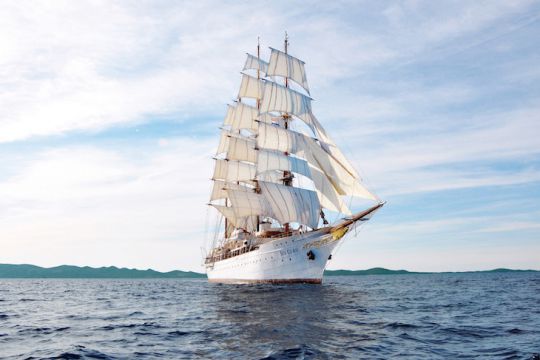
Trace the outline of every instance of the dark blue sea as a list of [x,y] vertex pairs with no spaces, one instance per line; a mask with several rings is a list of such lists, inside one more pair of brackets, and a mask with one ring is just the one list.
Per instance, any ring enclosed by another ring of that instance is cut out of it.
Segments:
[[210,284],[203,280],[82,280],[46,279],[0,280],[0,359],[159,359],[387,359],[392,358],[415,359],[535,359],[540,351],[540,273],[475,273],[469,274],[402,275],[380,276],[327,277],[323,285],[228,285]]

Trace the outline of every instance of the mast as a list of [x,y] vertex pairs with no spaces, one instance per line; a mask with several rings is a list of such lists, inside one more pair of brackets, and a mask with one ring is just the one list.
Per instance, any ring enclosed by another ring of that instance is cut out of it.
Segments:
[[[284,48],[285,55],[286,54],[288,54],[288,35],[286,31],[285,31]],[[285,77],[285,86],[288,87],[288,77]]]
[[[225,217],[224,228],[225,239],[227,239],[228,235],[227,233],[228,227],[228,221],[227,217]],[[228,206],[228,200],[229,199],[225,198],[225,206]]]
[[[257,44],[257,59],[259,63],[260,61],[260,37],[258,37]],[[260,110],[261,100],[262,99],[258,98],[256,100],[256,106],[258,111],[260,116]],[[260,69],[258,65],[257,68],[257,80],[260,80]]]
[[[260,38],[258,35],[257,42],[257,60],[260,61]],[[256,220],[257,223],[256,230],[258,233],[260,230],[260,219],[259,215],[257,215]],[[258,113],[260,116],[260,111],[261,99],[257,98],[256,103]],[[255,191],[259,193],[260,189],[259,184],[257,180],[255,180]],[[257,68],[257,79],[260,80],[260,70],[258,65]]]
[[[258,37],[257,50],[257,60],[260,61],[260,37]],[[257,69],[257,79],[260,79],[260,70],[258,66]]]
[[[288,186],[292,186],[292,174],[288,171],[284,171],[283,174],[283,181],[284,185]],[[284,47],[284,51],[286,55],[288,52],[288,35],[286,31],[285,30]],[[283,115],[284,125],[285,129],[288,129],[288,120],[291,116],[286,113]],[[284,226],[285,233],[289,233],[289,223],[285,223]],[[285,80],[285,87],[287,88],[289,87],[288,82],[288,78],[286,75]],[[289,156],[288,152],[283,153],[287,156]]]

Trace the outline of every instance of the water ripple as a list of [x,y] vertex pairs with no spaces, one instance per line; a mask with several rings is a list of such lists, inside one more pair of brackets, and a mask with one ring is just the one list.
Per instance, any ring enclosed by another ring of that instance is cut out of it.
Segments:
[[203,280],[58,280],[0,280],[1,305],[0,310],[0,358],[13,359],[215,359],[357,359],[361,358],[440,359],[468,358],[495,359],[539,359],[540,347],[539,275],[530,273],[512,274],[451,274],[328,278],[323,285],[251,286],[210,284]]

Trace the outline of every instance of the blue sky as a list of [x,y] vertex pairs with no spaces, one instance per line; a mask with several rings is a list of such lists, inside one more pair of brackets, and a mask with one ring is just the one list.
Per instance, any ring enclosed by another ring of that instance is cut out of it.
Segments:
[[65,264],[201,270],[201,254],[214,214],[207,207],[213,154],[226,106],[236,95],[245,54],[255,50],[257,36],[261,37],[264,55],[268,55],[267,46],[281,47],[285,29],[290,34],[290,53],[305,60],[315,114],[360,172],[367,183],[388,205],[354,236],[348,238],[332,261],[331,268],[361,269],[375,266],[430,271],[457,271],[503,267],[540,269],[540,2],[528,1],[293,2],[136,2],[35,2],[2,3],[0,12],[0,263]]

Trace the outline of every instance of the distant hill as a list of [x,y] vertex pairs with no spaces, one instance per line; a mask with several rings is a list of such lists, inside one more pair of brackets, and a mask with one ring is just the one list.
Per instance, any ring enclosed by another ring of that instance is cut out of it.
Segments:
[[497,268],[496,269],[488,270],[475,271],[455,272],[446,272],[449,273],[498,273],[517,272],[540,272],[539,270],[525,269],[523,270],[517,269]]
[[418,272],[410,272],[406,270],[391,270],[383,268],[377,267],[378,268],[373,268],[365,270],[325,270],[324,275],[327,276],[341,276],[362,275],[385,275],[408,274],[418,274]]
[[151,269],[145,270],[122,268],[112,266],[108,267],[94,268],[87,266],[83,267],[64,265],[49,268],[45,268],[33,265],[21,264],[23,265],[0,264],[0,278],[206,278],[205,274],[195,272],[174,270],[169,272],[159,272]]
[[499,268],[491,270],[469,271],[457,272],[413,272],[405,270],[391,270],[383,268],[378,267],[365,270],[325,270],[324,275],[327,276],[345,276],[368,275],[392,275],[415,274],[436,274],[459,273],[497,273],[520,272],[539,272],[536,270],[518,270],[502,268]]
[[[112,266],[108,267],[95,268],[86,266],[82,267],[66,265],[48,268],[24,264],[19,265],[9,264],[0,264],[0,278],[117,278],[121,279],[162,278],[180,279],[183,278],[206,278],[205,274],[196,272],[175,270],[168,272],[159,272],[151,269],[145,270],[122,268]],[[378,267],[365,270],[326,270],[324,276],[347,276],[370,275],[397,275],[420,274],[435,274],[428,272],[412,272],[405,270],[392,270]],[[536,270],[516,270],[501,268],[484,271],[469,271],[463,273],[483,273],[532,272]]]

